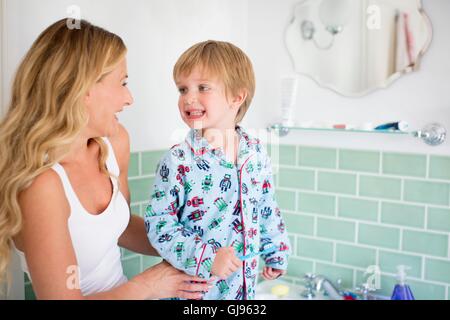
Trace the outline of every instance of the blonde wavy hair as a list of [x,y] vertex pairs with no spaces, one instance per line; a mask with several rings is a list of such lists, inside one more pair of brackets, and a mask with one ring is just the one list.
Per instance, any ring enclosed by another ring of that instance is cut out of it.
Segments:
[[209,40],[194,45],[185,51],[178,59],[173,69],[173,77],[176,82],[180,76],[190,74],[195,67],[199,67],[210,75],[218,77],[224,84],[226,94],[237,95],[240,90],[245,90],[247,94],[246,98],[240,107],[236,116],[235,123],[237,124],[243,120],[244,116],[249,108],[255,92],[255,77],[252,64],[248,56],[238,47],[228,42]]
[[[11,99],[8,110],[0,126],[0,283],[10,278],[7,272],[12,246],[13,237],[20,232],[22,225],[22,216],[18,201],[20,192],[29,187],[35,178],[61,160],[68,152],[72,144],[89,121],[84,98],[90,88],[107,74],[112,71],[125,56],[127,49],[120,37],[84,20],[80,20],[80,28],[68,28],[67,19],[61,19],[47,28],[36,40],[20,64],[13,82]],[[103,173],[108,174],[105,165],[108,150],[102,139],[98,137],[93,139],[100,145],[99,168]]]

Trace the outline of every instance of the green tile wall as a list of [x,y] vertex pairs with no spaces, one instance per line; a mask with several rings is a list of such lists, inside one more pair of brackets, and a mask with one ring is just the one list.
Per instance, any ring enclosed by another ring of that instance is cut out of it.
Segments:
[[377,265],[381,271],[381,288],[379,293],[388,296],[392,293],[398,264],[409,265],[408,279],[417,299],[450,299],[450,157],[418,154],[295,146],[279,147],[279,171],[278,191],[282,191],[282,199],[288,232],[296,238],[294,254],[290,263],[287,278],[299,284],[305,271],[326,275],[332,279],[341,279],[343,283],[353,287],[362,284],[364,272],[369,265]]
[[[275,177],[278,201],[282,210],[293,247],[293,254],[290,259],[286,281],[301,283],[303,275],[308,272],[325,275],[333,280],[341,279],[345,287],[359,286],[365,278],[364,273],[369,265],[378,265],[381,271],[381,285],[380,294],[390,296],[394,285],[397,265],[404,264],[409,266],[408,279],[416,299],[450,299],[450,250],[449,246],[450,228],[450,157],[418,154],[311,147],[291,145],[281,145],[277,148],[269,147],[272,151],[279,150],[279,155],[271,154],[275,165],[280,167]],[[132,212],[141,216],[149,196],[157,163],[164,152],[159,150],[134,153],[130,157],[129,183],[132,200]],[[123,265],[126,275],[130,277],[159,262],[160,258],[142,256],[123,249]],[[26,299],[33,299],[34,295],[30,282],[26,277]]]

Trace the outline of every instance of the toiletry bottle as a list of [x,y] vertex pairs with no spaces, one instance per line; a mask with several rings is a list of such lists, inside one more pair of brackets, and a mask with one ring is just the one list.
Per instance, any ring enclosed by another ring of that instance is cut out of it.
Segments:
[[297,94],[298,78],[293,76],[290,77],[285,77],[281,79],[281,99],[282,121],[282,126],[294,126],[294,111]]
[[408,284],[406,284],[406,274],[405,270],[410,268],[403,265],[398,265],[397,267],[398,271],[397,278],[397,283],[394,288],[393,293],[391,297],[391,300],[415,300],[415,299]]

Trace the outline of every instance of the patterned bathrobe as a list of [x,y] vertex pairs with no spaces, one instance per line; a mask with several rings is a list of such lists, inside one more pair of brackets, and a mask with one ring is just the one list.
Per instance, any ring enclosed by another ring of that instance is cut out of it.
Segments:
[[[145,220],[147,235],[151,243],[163,258],[177,268],[191,275],[209,278],[211,269],[217,250],[222,247],[233,246],[238,256],[247,255],[274,246],[278,248],[276,252],[261,256],[267,266],[285,270],[291,250],[286,228],[275,199],[270,161],[258,139],[251,138],[238,126],[236,130],[240,137],[237,165],[227,161],[221,149],[213,149],[197,130],[191,130],[184,142],[171,148],[160,161],[156,173],[153,193],[149,204],[146,209]],[[218,280],[210,291],[204,295],[204,299],[225,299],[230,300],[253,299],[257,280],[259,257],[244,260],[242,267],[225,280]]]

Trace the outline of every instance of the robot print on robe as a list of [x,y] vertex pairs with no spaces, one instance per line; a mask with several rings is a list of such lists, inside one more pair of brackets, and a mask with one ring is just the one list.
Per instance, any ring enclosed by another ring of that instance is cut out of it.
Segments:
[[[238,256],[257,252],[265,247],[275,246],[280,249],[273,254],[261,256],[266,265],[276,268],[286,269],[290,246],[285,225],[275,200],[272,177],[264,175],[268,161],[266,155],[256,139],[250,139],[244,131],[237,129],[241,138],[236,165],[227,161],[224,154],[219,150],[212,149],[206,140],[192,130],[184,142],[172,148],[160,161],[155,178],[155,186],[145,216],[145,224],[148,238],[161,256],[172,265],[188,274],[206,278],[211,277],[211,270],[215,255],[220,248],[232,246]],[[216,281],[214,287],[204,295],[204,299],[251,299],[254,295],[259,259],[249,259],[244,261],[240,270],[232,274],[229,278]]]

